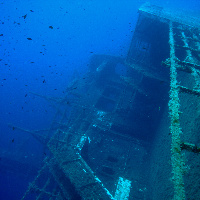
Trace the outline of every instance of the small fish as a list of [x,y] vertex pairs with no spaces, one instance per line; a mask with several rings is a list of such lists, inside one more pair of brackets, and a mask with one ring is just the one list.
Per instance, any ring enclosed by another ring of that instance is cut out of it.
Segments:
[[0,34],[0,36],[3,36],[3,34]]
[[25,20],[27,16],[27,15],[26,13],[24,16],[22,16]]
[[53,29],[53,26],[49,26],[50,29]]
[[32,10],[30,10],[30,12],[35,12]]
[[13,130],[15,130],[15,127],[12,127]]
[[46,83],[45,79],[44,78],[43,83]]
[[27,38],[28,40],[32,40],[32,38]]
[[25,94],[25,97],[27,97],[27,94]]
[[12,144],[14,141],[14,139],[12,139]]

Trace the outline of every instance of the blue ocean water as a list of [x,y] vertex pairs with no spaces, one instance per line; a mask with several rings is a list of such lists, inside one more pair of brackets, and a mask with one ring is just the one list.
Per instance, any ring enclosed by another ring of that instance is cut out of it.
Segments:
[[[89,60],[93,54],[105,54],[125,58],[127,54],[134,31],[138,16],[137,9],[147,1],[139,0],[126,0],[128,1],[114,0],[101,1],[95,0],[59,0],[55,1],[49,0],[40,1],[36,0],[0,0],[0,79],[1,83],[0,88],[0,134],[0,199],[5,200],[21,199],[28,185],[28,181],[32,181],[41,165],[41,163],[47,153],[43,146],[38,143],[31,138],[29,133],[19,130],[15,126],[25,129],[34,130],[46,129],[50,126],[54,116],[55,111],[55,107],[44,99],[35,96],[34,94],[43,95],[47,97],[53,97],[60,98],[66,95],[66,86],[75,78],[80,77],[87,72]],[[196,13],[200,11],[200,1],[196,0],[159,1],[153,0],[150,3],[174,9],[184,9],[191,10]],[[16,171],[10,171],[9,159],[15,156],[16,167]],[[25,169],[33,170],[32,175]],[[19,169],[22,169],[21,175]]]

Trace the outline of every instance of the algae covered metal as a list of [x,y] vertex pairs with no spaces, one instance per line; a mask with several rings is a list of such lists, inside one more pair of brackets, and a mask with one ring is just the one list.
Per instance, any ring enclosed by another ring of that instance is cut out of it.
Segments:
[[[181,17],[181,13],[169,11],[157,6],[152,6],[147,4],[139,9],[138,19],[127,57],[123,58],[107,55],[93,55],[90,60],[88,72],[82,77],[73,80],[67,88],[67,95],[62,98],[45,98],[49,101],[56,101],[57,106],[55,115],[47,135],[39,134],[33,131],[28,131],[50,150],[50,154],[44,161],[43,166],[39,171],[33,182],[29,186],[22,199],[104,199],[185,199],[198,196],[198,192],[194,193],[190,189],[194,175],[197,171],[190,173],[188,162],[192,163],[193,169],[197,170],[199,162],[199,144],[198,129],[200,88],[200,35],[198,18],[190,16],[189,18]],[[185,176],[189,178],[185,180]]]

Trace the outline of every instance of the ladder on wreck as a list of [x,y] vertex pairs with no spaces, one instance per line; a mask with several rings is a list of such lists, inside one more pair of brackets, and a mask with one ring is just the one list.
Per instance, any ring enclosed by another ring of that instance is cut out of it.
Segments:
[[[35,179],[31,182],[22,199],[22,200],[31,199],[42,200],[46,199],[55,200],[85,199],[90,200],[110,200],[114,199],[118,200],[123,199],[128,199],[131,185],[131,181],[120,177],[117,186],[114,198],[110,193],[81,156],[81,151],[85,143],[88,142],[87,131],[91,129],[92,124],[91,123],[90,118],[84,117],[91,115],[92,111],[88,108],[86,113],[85,109],[81,109],[83,112],[75,112],[76,116],[75,119],[72,112],[72,120],[68,120],[66,116],[67,108],[64,109],[58,105],[56,113],[49,132],[54,132],[54,135],[48,140],[49,136],[45,137],[41,135],[41,137],[37,132],[20,129],[31,133],[33,137],[34,137],[45,145],[47,145],[52,155],[49,159],[48,156],[44,161],[43,167],[39,171]],[[63,103],[69,101],[65,98],[58,100]],[[82,127],[88,127],[83,132]]]
[[[172,172],[173,176],[172,179],[174,186],[174,200],[182,200],[186,199],[186,194],[184,185],[184,181],[185,163],[182,153],[183,149],[191,151],[191,152],[200,153],[200,148],[193,144],[187,142],[183,142],[181,139],[182,132],[180,120],[180,114],[185,114],[180,112],[180,104],[181,106],[180,97],[180,93],[186,93],[200,97],[200,66],[197,61],[195,56],[195,53],[199,59],[200,51],[200,37],[198,29],[183,25],[170,21],[169,24],[169,37],[170,57],[163,63],[170,68],[170,98],[168,106],[169,106],[169,115],[171,120],[170,131],[172,137],[171,150],[171,156]],[[190,75],[188,76],[193,79],[194,83],[194,87],[191,89],[182,85],[178,81],[178,74],[183,71]],[[186,58],[182,61],[176,57],[176,49],[182,49],[186,54]],[[179,39],[183,45],[179,45],[175,40]],[[191,40],[193,44],[191,47]]]
[[[42,167],[33,181],[29,186],[21,200],[32,199],[40,200],[43,199],[57,200],[80,199],[101,199],[110,200],[114,199],[108,190],[104,186],[97,176],[96,177],[94,173],[84,160],[81,155],[81,151],[88,137],[85,134],[79,133],[74,134],[73,126],[72,129],[68,129],[67,131],[63,131],[62,128],[58,128],[53,135],[49,141],[47,145],[52,155],[51,158],[46,158]],[[53,128],[57,122],[55,121],[60,121],[59,124],[64,124],[62,120],[65,118],[65,109],[63,115],[60,120],[55,119],[52,125]],[[35,135],[38,140],[39,135],[33,132],[32,133],[33,137]],[[76,121],[80,120],[81,114],[80,115]],[[57,113],[60,112],[58,108]]]

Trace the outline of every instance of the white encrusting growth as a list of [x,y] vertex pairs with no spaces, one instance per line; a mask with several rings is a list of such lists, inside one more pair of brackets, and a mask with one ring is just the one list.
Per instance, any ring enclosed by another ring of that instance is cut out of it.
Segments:
[[129,195],[131,187],[131,181],[128,180],[121,177],[119,177],[119,182],[118,180],[117,188],[116,190],[114,199],[117,200],[127,200],[129,199]]
[[179,88],[177,80],[176,62],[175,51],[173,28],[172,22],[170,22],[169,27],[169,34],[170,56],[170,64],[171,62],[170,71],[170,88],[171,86],[170,93],[169,109],[169,113],[171,120],[171,124],[170,129],[172,137],[171,151],[172,155],[171,154],[172,172],[173,176],[172,178],[174,185],[174,200],[184,200],[185,198],[185,193],[183,177],[184,168],[185,164],[182,157],[181,150],[181,141],[180,137],[182,133],[180,126],[179,115],[179,109],[180,105],[179,100]]

